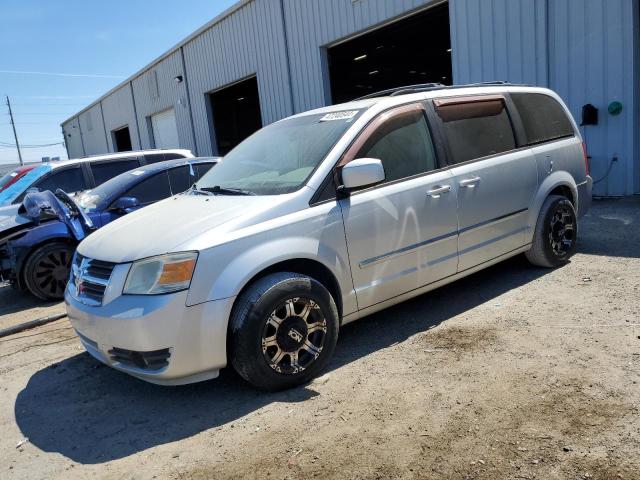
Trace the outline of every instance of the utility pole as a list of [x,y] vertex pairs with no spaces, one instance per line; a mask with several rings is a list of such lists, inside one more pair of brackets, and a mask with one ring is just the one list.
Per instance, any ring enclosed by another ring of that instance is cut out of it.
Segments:
[[14,120],[8,95],[7,94],[6,99],[6,100],[9,112],[11,124],[13,129],[14,136],[17,150],[20,163],[20,165],[23,165],[23,161],[19,144],[16,129]]

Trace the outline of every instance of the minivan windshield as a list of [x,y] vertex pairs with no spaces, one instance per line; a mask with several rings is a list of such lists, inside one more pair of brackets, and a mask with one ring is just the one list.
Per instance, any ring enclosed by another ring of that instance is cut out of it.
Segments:
[[196,188],[218,194],[275,195],[294,192],[304,185],[314,170],[340,138],[357,118],[360,112],[355,110],[322,114],[315,114],[286,119],[268,126],[258,131],[241,143],[225,156],[221,162],[197,182]]

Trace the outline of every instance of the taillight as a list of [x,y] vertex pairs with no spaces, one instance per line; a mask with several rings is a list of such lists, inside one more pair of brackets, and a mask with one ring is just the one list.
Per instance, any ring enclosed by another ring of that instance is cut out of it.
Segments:
[[582,142],[583,155],[585,166],[586,171],[586,175],[590,175],[589,158],[587,152],[586,146],[584,142]]

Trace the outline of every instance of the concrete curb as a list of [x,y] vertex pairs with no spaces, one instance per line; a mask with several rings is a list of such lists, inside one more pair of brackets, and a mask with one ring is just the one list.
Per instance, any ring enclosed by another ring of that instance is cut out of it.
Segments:
[[0,330],[0,338],[11,335],[56,321],[66,317],[67,315],[65,312],[60,314],[56,314],[26,322],[15,326]]

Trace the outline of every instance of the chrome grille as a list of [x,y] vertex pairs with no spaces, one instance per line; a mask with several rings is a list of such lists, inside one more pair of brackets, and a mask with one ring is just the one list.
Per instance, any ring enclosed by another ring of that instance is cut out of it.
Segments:
[[72,266],[71,285],[71,289],[75,298],[88,305],[97,306],[101,305],[107,287],[113,270],[116,264],[99,260],[90,259],[76,253]]

